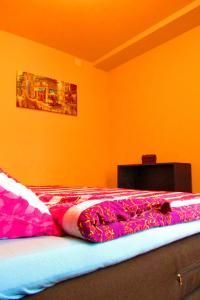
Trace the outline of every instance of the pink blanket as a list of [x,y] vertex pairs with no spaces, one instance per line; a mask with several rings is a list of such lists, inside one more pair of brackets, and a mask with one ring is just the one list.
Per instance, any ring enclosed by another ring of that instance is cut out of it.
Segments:
[[39,197],[48,207],[54,219],[61,227],[65,233],[94,242],[102,242],[120,237],[129,234],[155,227],[170,225],[200,219],[200,194],[196,194],[177,192],[170,193],[166,192],[144,191],[121,189],[91,188],[78,188],[74,189],[62,187],[31,187],[34,192],[39,195]]

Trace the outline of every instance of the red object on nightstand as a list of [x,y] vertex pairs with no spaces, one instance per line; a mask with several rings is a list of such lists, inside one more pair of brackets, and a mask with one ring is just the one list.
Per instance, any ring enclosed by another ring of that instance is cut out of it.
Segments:
[[155,154],[148,154],[146,155],[142,155],[142,164],[156,164],[156,162],[157,158]]

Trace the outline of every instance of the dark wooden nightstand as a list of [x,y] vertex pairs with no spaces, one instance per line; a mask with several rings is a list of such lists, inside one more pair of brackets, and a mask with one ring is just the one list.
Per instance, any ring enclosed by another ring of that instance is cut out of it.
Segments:
[[120,165],[118,167],[118,187],[123,188],[128,188],[146,190],[152,190],[175,191],[192,192],[191,173],[191,164],[187,163],[182,163],[172,162],[170,163],[142,164]]

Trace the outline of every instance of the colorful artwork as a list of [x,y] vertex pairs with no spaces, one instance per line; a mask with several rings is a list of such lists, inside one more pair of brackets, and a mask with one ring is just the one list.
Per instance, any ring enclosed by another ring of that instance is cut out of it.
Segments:
[[27,72],[17,71],[17,94],[16,103],[17,107],[27,108],[47,111],[59,113],[76,116],[77,114],[77,85],[53,79],[32,74]]

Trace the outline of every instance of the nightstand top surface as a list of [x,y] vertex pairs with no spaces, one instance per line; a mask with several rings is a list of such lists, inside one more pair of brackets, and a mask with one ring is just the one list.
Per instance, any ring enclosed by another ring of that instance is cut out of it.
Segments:
[[154,166],[159,165],[157,166],[164,165],[173,165],[178,164],[187,165],[191,165],[191,163],[175,162],[163,162],[163,163],[147,164],[124,164],[118,165],[118,167],[122,166],[122,167],[128,166],[132,167],[130,166]]

